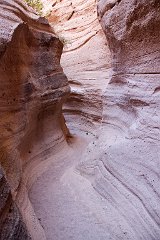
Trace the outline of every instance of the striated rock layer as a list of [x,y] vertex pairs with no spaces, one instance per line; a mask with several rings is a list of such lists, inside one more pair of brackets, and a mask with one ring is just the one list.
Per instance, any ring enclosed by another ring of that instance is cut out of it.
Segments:
[[93,133],[93,129],[101,123],[102,117],[103,107],[102,103],[103,99],[103,92],[107,85],[109,78],[111,65],[110,64],[110,53],[107,45],[105,45],[105,37],[97,18],[97,8],[95,0],[65,0],[61,1],[47,1],[53,4],[53,10],[49,18],[49,21],[64,44],[64,50],[62,56],[61,63],[70,83],[71,89],[71,94],[66,103],[63,109],[68,126],[73,132],[82,131]]
[[85,159],[79,166],[80,171],[91,181],[94,188],[102,197],[106,202],[106,229],[108,229],[109,239],[135,239],[156,240],[160,239],[160,189],[159,185],[160,175],[160,149],[159,145],[160,135],[159,127],[160,123],[160,60],[160,5],[159,1],[135,0],[108,1],[98,0],[98,15],[104,31],[106,35],[112,58],[113,75],[105,92],[103,106],[103,119],[101,129],[99,132],[99,139],[95,142],[96,150],[91,143],[84,157]]
[[[59,64],[63,46],[55,35],[45,19],[39,18],[21,2],[8,0],[1,2],[0,58],[1,104],[0,133],[1,145],[0,150],[1,162],[5,175],[0,175],[1,188],[3,193],[0,208],[3,212],[0,222],[0,229],[3,233],[2,238],[8,238],[8,232],[13,236],[18,235],[18,239],[29,238],[26,228],[23,223],[22,216],[32,237],[36,240],[44,239],[51,240],[56,239],[97,240],[101,239],[160,240],[160,193],[159,180],[160,151],[159,147],[160,103],[160,83],[159,79],[160,69],[160,3],[156,0],[98,0],[98,16],[103,28],[103,34],[96,16],[96,1],[71,0],[53,1],[53,11],[49,20],[65,45],[62,61],[66,73],[70,80],[72,93],[64,109],[70,128],[80,134],[83,131],[95,134],[94,127],[99,126],[95,140],[89,134],[84,137],[73,138],[68,147],[65,137],[68,133],[61,111],[63,103],[69,92],[68,82]],[[30,195],[34,210],[29,200],[28,191],[32,185]],[[20,214],[15,204],[15,198],[21,212]],[[6,178],[12,190],[12,197],[7,183]],[[103,35],[106,34],[107,42]],[[44,173],[37,179],[42,172]]]
[[[54,6],[55,13],[48,19],[55,24],[55,30],[61,37],[66,45],[62,63],[72,85],[72,93],[64,109],[72,129],[87,131],[94,133],[95,115],[102,126],[98,129],[96,139],[89,139],[90,143],[85,152],[86,142],[82,149],[78,150],[78,146],[74,146],[74,155],[62,159],[52,166],[34,185],[31,192],[32,198],[37,214],[42,220],[48,239],[52,240],[53,233],[55,239],[66,239],[91,240],[108,239],[117,240],[121,239],[140,240],[160,240],[160,193],[159,180],[160,150],[159,145],[160,133],[159,129],[160,121],[160,97],[159,93],[160,85],[159,77],[160,55],[160,2],[155,0],[130,0],[102,0],[98,1],[98,16],[103,28],[111,54],[112,64],[112,77],[109,76],[110,68],[110,54],[104,38],[101,31],[94,36],[94,16],[96,26],[100,27],[96,19],[95,3],[91,1],[68,1],[62,0]],[[46,205],[46,197],[42,195],[37,200],[38,188],[47,193],[48,200]],[[54,221],[58,223],[56,227],[52,225]],[[43,215],[47,211],[48,219]],[[41,184],[45,179],[45,186]],[[69,166],[66,167],[66,158]],[[79,116],[85,116],[81,120]],[[88,124],[88,119],[92,124]],[[91,22],[87,21],[91,18]]]
[[[70,90],[68,84],[67,78],[64,74],[60,65],[60,61],[63,45],[54,33],[46,19],[39,17],[20,0],[6,0],[0,2],[0,26],[1,24],[0,33],[0,103],[0,161],[14,198],[18,204],[29,231],[37,236],[33,239],[45,239],[42,227],[38,225],[38,221],[30,204],[27,194],[29,188],[36,177],[47,168],[47,159],[62,147],[67,144],[66,139],[67,129],[64,122],[64,119],[61,113],[62,105]],[[22,236],[26,231],[20,221],[21,217],[19,212],[12,202],[14,211],[13,216],[6,211],[4,232],[0,230],[1,239],[28,239]],[[7,186],[2,186],[10,202],[6,203],[9,207],[11,201]],[[7,238],[7,230],[11,236],[17,235],[16,238]],[[0,218],[0,225],[3,224],[3,218]],[[21,235],[16,232],[21,230]],[[3,203],[3,199],[1,199],[0,204]],[[43,165],[39,169],[38,165]],[[13,225],[12,229],[9,225]],[[2,176],[2,182],[4,181]]]

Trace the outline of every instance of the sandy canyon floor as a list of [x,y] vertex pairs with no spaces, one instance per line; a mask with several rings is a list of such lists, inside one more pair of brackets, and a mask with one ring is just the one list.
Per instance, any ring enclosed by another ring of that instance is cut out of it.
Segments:
[[75,239],[73,240],[96,239],[100,240],[106,239],[110,239],[106,226],[106,221],[108,221],[105,215],[107,208],[106,201],[96,192],[87,178],[83,177],[76,168],[77,164],[81,161],[82,153],[92,139],[90,136],[86,135],[86,137],[75,136],[72,140],[65,152],[69,152],[68,156],[62,156],[52,163],[48,170],[39,177],[32,187],[30,193],[30,198],[36,213],[45,231],[47,240],[59,240],[66,239],[64,240]]

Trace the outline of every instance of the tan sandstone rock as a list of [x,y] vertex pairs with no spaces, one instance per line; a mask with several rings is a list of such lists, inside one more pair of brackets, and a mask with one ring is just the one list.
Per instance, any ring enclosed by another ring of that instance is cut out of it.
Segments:
[[[58,144],[67,144],[65,139],[67,131],[61,111],[63,103],[70,90],[67,79],[60,65],[60,61],[63,45],[55,35],[47,20],[38,16],[21,1],[17,0],[7,0],[5,1],[0,1],[0,10],[1,14],[0,19],[0,78],[0,140],[1,144],[0,149],[0,162],[14,197],[16,199],[26,223],[33,228],[32,219],[27,220],[29,213],[26,206],[29,201],[27,195],[28,189],[34,180],[44,169],[37,171],[38,164],[47,159],[53,154]],[[36,226],[33,231],[36,233]],[[16,222],[16,213],[14,219]]]
[[103,110],[104,108],[102,128],[99,132],[99,138],[96,142],[97,148],[94,150],[91,144],[83,159],[87,159],[79,167],[84,174],[92,178],[92,184],[94,188],[107,202],[106,218],[108,218],[106,225],[110,238],[108,239],[134,239],[138,240],[143,239],[160,239],[160,205],[159,207],[160,195],[159,179],[160,153],[159,143],[160,135],[159,129],[160,121],[160,97],[159,93],[160,79],[160,5],[159,1],[153,0],[149,1],[145,0],[141,1],[137,0],[106,1],[100,0],[98,3],[98,10],[99,18],[106,36],[111,53],[112,61],[113,74],[104,95]]
[[[69,133],[67,129],[61,112],[62,104],[68,95],[69,91],[67,80],[60,66],[60,58],[62,51],[62,45],[44,18],[40,18],[19,1],[1,1],[0,59],[1,103],[0,133],[1,145],[0,151],[1,157],[1,163],[6,177],[12,190],[11,204],[16,200],[28,229],[33,240],[68,240],[72,239],[81,240],[120,240],[160,240],[160,190],[159,183],[160,151],[159,144],[160,134],[159,130],[160,120],[160,76],[160,4],[158,0],[98,0],[98,20],[95,0],[60,0],[54,1],[44,0],[46,12],[51,6],[53,10],[49,18],[51,25],[64,44],[64,50],[61,62],[71,85],[71,94],[64,108],[64,112],[71,132],[77,134],[67,144],[66,137]],[[11,196],[10,191],[5,179],[1,173],[2,188],[6,189],[7,196]],[[23,230],[23,234],[28,238],[25,226],[18,223],[18,228]],[[14,219],[22,219],[19,211]],[[0,227],[4,230],[4,221],[0,221]],[[31,203],[28,197],[28,191],[31,187],[30,195]],[[5,208],[8,217],[9,207]],[[4,197],[1,202],[6,205]],[[89,134],[81,137],[84,132]],[[7,224],[8,230],[11,225]]]
[[[63,109],[67,123],[71,131],[75,132],[79,131],[93,133],[95,127],[99,126],[102,120],[103,104],[102,106],[103,98],[103,92],[107,85],[111,73],[110,71],[111,67],[110,62],[110,54],[108,47],[105,43],[106,41],[97,17],[97,8],[95,0],[62,0],[53,5],[52,12],[49,18],[49,20],[55,31],[62,41],[64,45],[64,50],[62,56],[61,63],[69,81],[71,88],[71,94],[66,103]],[[54,1],[45,1],[46,2],[56,2]]]
[[[72,93],[64,109],[71,129],[76,130],[79,139],[80,131],[89,131],[95,135],[94,129],[95,121],[91,116],[98,116],[99,121],[96,138],[92,140],[86,150],[84,146],[79,151],[77,145],[73,146],[74,154],[67,158],[69,164],[65,167],[65,159],[61,159],[61,165],[56,164],[39,179],[34,186],[31,194],[37,214],[41,217],[49,240],[55,233],[55,239],[97,240],[102,239],[156,240],[160,239],[160,209],[159,205],[160,197],[159,178],[160,174],[159,169],[160,154],[159,143],[160,136],[159,132],[160,118],[159,74],[160,58],[159,52],[160,28],[160,12],[159,1],[153,0],[149,1],[145,0],[102,0],[98,1],[98,17],[102,25],[107,41],[103,37],[102,31],[94,36],[94,29],[100,28],[94,10],[96,6],[93,1],[68,1],[62,0],[54,6],[54,11],[49,19],[55,26],[56,33],[61,36],[65,45],[62,63],[72,85]],[[47,191],[48,205],[45,204],[46,197],[40,196],[38,202],[34,197],[40,190]],[[47,213],[49,219],[45,219],[42,209]],[[81,121],[80,116],[85,114],[85,118]],[[54,221],[58,223],[56,227],[52,225]],[[93,98],[98,105],[92,104]],[[42,183],[45,179],[45,185],[42,189]],[[87,123],[88,118],[92,124]],[[101,89],[97,94],[96,89]],[[48,208],[52,209],[51,214]],[[60,170],[55,172],[55,168]]]

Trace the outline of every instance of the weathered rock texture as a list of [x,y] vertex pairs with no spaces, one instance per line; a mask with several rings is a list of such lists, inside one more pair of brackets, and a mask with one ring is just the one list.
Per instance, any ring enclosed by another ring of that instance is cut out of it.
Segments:
[[134,239],[138,240],[143,239],[155,240],[160,239],[160,189],[159,185],[160,175],[160,150],[159,146],[160,132],[160,91],[160,2],[155,0],[147,1],[134,0],[108,1],[99,0],[98,5],[98,14],[107,38],[112,57],[113,76],[105,92],[103,105],[104,107],[102,129],[99,133],[99,138],[96,142],[96,150],[90,145],[84,161],[80,167],[81,171],[90,176],[94,188],[106,201],[107,210],[106,211],[106,229],[108,229],[109,239]]
[[[67,79],[62,70],[60,63],[60,59],[63,46],[59,39],[55,36],[53,31],[48,23],[46,19],[39,17],[21,1],[17,0],[8,0],[4,1],[0,1],[0,26],[0,86],[0,144],[0,161],[14,198],[16,198],[26,223],[32,227],[37,235],[37,239],[43,239],[38,235],[38,231],[32,221],[35,216],[28,221],[30,214],[27,208],[29,203],[27,195],[28,189],[36,176],[43,171],[42,167],[37,171],[39,163],[43,163],[53,155],[57,145],[66,144],[65,137],[67,130],[64,123],[64,119],[61,113],[62,104],[69,92],[69,88]],[[22,234],[17,235],[17,238],[11,239],[24,239],[22,227],[19,222],[20,216],[18,211],[14,207],[15,214],[10,218],[9,214],[6,216],[9,234],[13,236],[16,234],[18,224]],[[3,239],[10,239],[1,231]],[[16,226],[10,229],[10,223]],[[3,187],[7,194],[8,188]],[[30,206],[31,211],[34,209]]]
[[71,94],[63,108],[67,123],[70,129],[74,132],[78,130],[89,132],[93,132],[93,129],[101,123],[103,107],[102,104],[103,92],[109,79],[110,69],[110,53],[106,44],[105,46],[105,37],[97,18],[97,8],[95,0],[65,0],[61,1],[57,1],[58,3],[54,4],[55,1],[47,1],[49,2],[53,2],[53,10],[49,19],[49,21],[64,44],[64,51],[62,56],[61,63],[71,86]]
[[[55,24],[55,30],[63,39],[66,44],[62,62],[65,70],[70,79],[72,86],[72,93],[64,110],[73,129],[89,131],[93,132],[92,123],[96,123],[95,118],[102,124],[97,133],[97,138],[91,141],[86,151],[84,146],[79,151],[77,145],[73,144],[74,154],[69,157],[62,158],[56,163],[35,183],[31,193],[36,212],[42,221],[49,240],[54,236],[55,240],[65,239],[92,240],[107,239],[117,240],[121,239],[138,240],[160,240],[160,189],[159,185],[160,171],[160,150],[159,146],[160,132],[160,94],[160,83],[159,79],[160,69],[160,2],[155,0],[130,0],[102,0],[98,1],[98,17],[103,27],[111,54],[113,75],[109,79],[110,65],[110,55],[96,18],[95,5],[94,1],[68,1],[62,0],[54,6],[55,13],[48,19]],[[47,193],[48,200],[46,205],[46,197],[42,195],[37,200],[38,188]],[[56,227],[52,225],[54,221],[58,223]],[[48,219],[43,215],[47,211]],[[41,184],[45,179],[45,186]],[[99,32],[94,36],[95,31]],[[84,117],[80,121],[80,116]],[[91,121],[91,126],[87,121]]]
[[29,235],[25,225],[24,226],[23,220],[19,211],[19,210],[16,205],[12,198],[11,192],[8,184],[6,179],[5,179],[4,175],[0,169],[0,171],[0,218],[0,239],[3,240],[15,240],[22,239],[26,240],[31,239]]
[[[64,42],[65,46],[62,62],[66,73],[70,80],[72,93],[64,109],[70,128],[79,134],[77,138],[70,140],[71,144],[67,145],[65,138],[67,132],[61,112],[62,104],[69,91],[67,80],[63,73],[59,63],[62,50],[62,45],[49,26],[46,20],[39,18],[18,1],[3,1],[0,7],[1,11],[1,27],[0,36],[1,66],[0,70],[1,92],[1,116],[0,121],[1,131],[1,161],[5,174],[28,229],[33,239],[62,240],[74,239],[79,240],[119,239],[140,240],[160,240],[160,189],[159,185],[160,171],[160,150],[159,146],[160,132],[160,75],[160,3],[156,0],[98,0],[98,16],[103,28],[103,33],[98,22],[96,14],[96,2],[91,0],[86,1],[80,0],[53,1],[53,11],[49,19],[56,32]],[[11,203],[15,206],[17,225],[24,237],[29,238],[25,226],[21,224],[21,216],[11,198]],[[10,196],[8,184],[2,175],[2,185],[7,193],[1,204],[7,205],[6,198]],[[89,133],[84,138],[79,137],[80,133],[85,131],[95,134],[94,128],[99,126],[95,139],[91,138]],[[30,196],[34,206],[33,210],[27,194],[31,186]],[[5,207],[6,218],[9,218],[9,207]],[[37,215],[42,225],[38,223],[34,210]],[[7,226],[10,230],[10,225],[7,220]],[[17,232],[13,229],[12,236]],[[4,226],[3,218],[0,224]],[[103,35],[106,34],[107,42]],[[42,172],[44,173],[35,181]]]

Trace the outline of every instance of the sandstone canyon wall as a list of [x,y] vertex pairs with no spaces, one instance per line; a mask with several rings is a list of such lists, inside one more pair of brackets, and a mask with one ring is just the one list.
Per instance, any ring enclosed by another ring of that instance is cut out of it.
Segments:
[[[160,149],[159,145],[160,133],[160,42],[160,4],[158,0],[101,0],[97,2],[93,0],[63,0],[59,1],[43,0],[53,9],[49,19],[53,29],[49,25],[46,19],[39,17],[20,0],[7,0],[0,1],[1,19],[0,42],[0,112],[1,116],[0,121],[0,160],[3,171],[0,175],[0,193],[2,197],[0,203],[0,239],[28,239],[41,240],[58,240],[62,239],[91,240],[107,239],[118,240],[160,240],[160,189],[159,185],[160,175]],[[63,109],[69,128],[76,136],[67,142],[68,131],[66,127],[62,113],[62,105],[67,97],[67,101]],[[60,57],[62,65],[71,85],[71,96],[67,80],[60,65]],[[61,59],[63,47],[58,35],[64,45],[64,51]],[[28,190],[32,187],[28,198]]]
[[[160,239],[159,186],[159,161],[160,157],[159,142],[159,104],[160,100],[159,93],[159,65],[160,57],[159,52],[160,26],[159,1],[153,0],[149,1],[103,0],[98,1],[98,17],[106,35],[107,43],[104,37],[97,20],[95,11],[96,3],[92,1],[64,1],[54,4],[54,10],[49,19],[51,23],[55,23],[55,31],[62,39],[65,45],[62,61],[63,67],[70,81],[72,93],[64,109],[71,129],[76,129],[78,135],[82,131],[89,131],[94,133],[92,124],[96,122],[92,116],[97,116],[99,124],[96,138],[91,141],[87,149],[83,148],[80,162],[77,167],[73,166],[69,169],[65,170],[63,175],[56,183],[56,188],[62,189],[62,181],[65,185],[65,203],[73,214],[71,225],[64,222],[69,218],[63,214],[64,208],[57,205],[56,219],[61,223],[56,230],[56,240],[64,236],[69,240],[71,235],[73,239],[84,239],[81,230],[81,226],[85,232],[85,239],[136,239],[155,240]],[[70,203],[70,195],[79,201],[78,211]],[[76,218],[81,224],[77,230],[76,226]],[[37,210],[38,214],[42,216],[41,210]],[[64,194],[63,189],[62,193],[56,193],[60,196]],[[40,180],[36,186],[40,187]],[[54,198],[59,200],[61,205],[61,198]],[[78,168],[79,175],[75,173]],[[78,237],[74,232],[79,232]],[[87,218],[91,219],[88,224]],[[74,225],[75,231],[71,230]],[[41,202],[43,207],[43,198]]]
[[[4,1],[0,1],[0,20],[1,24],[0,35],[0,123],[0,163],[3,169],[5,176],[1,176],[2,186],[1,192],[5,195],[2,197],[0,210],[4,212],[4,216],[0,218],[0,226],[2,225],[4,229],[0,234],[0,239],[28,239],[26,229],[21,222],[22,220],[21,213],[29,229],[31,227],[36,235],[40,227],[35,227],[37,221],[31,206],[27,210],[29,202],[27,194],[29,188],[31,184],[41,171],[37,172],[38,165],[45,162],[53,153],[57,145],[66,144],[66,139],[67,129],[64,123],[64,119],[61,113],[62,105],[70,90],[66,76],[64,75],[60,65],[60,61],[63,45],[55,35],[47,20],[36,15],[32,9],[28,8],[26,4],[18,0],[8,0]],[[16,204],[18,204],[21,212],[17,209]],[[29,209],[31,210],[33,216],[30,216]],[[6,178],[9,185],[8,187],[5,178]]]
[[102,127],[99,131],[99,138],[96,142],[96,149],[90,144],[79,167],[80,171],[91,181],[94,188],[106,201],[106,215],[108,219],[106,223],[106,228],[109,234],[109,239],[149,239],[160,240],[160,208],[159,204],[160,198],[160,189],[159,185],[160,175],[160,149],[159,145],[160,133],[160,109],[159,107],[160,101],[159,89],[160,83],[160,5],[159,1],[153,0],[149,1],[145,0],[141,1],[135,0],[108,1],[98,0],[98,15],[107,39],[112,58],[112,64],[113,74],[104,95]]
[[109,80],[111,72],[110,57],[110,52],[106,43],[104,34],[97,18],[97,8],[95,0],[64,0],[62,1],[44,1],[47,2],[52,2],[53,6],[51,16],[49,17],[49,21],[64,44],[64,50],[62,56],[61,63],[69,81],[71,88],[71,94],[63,108],[64,114],[69,128],[73,133],[79,131],[90,133],[92,134],[96,128],[101,124],[103,108],[103,93]]

